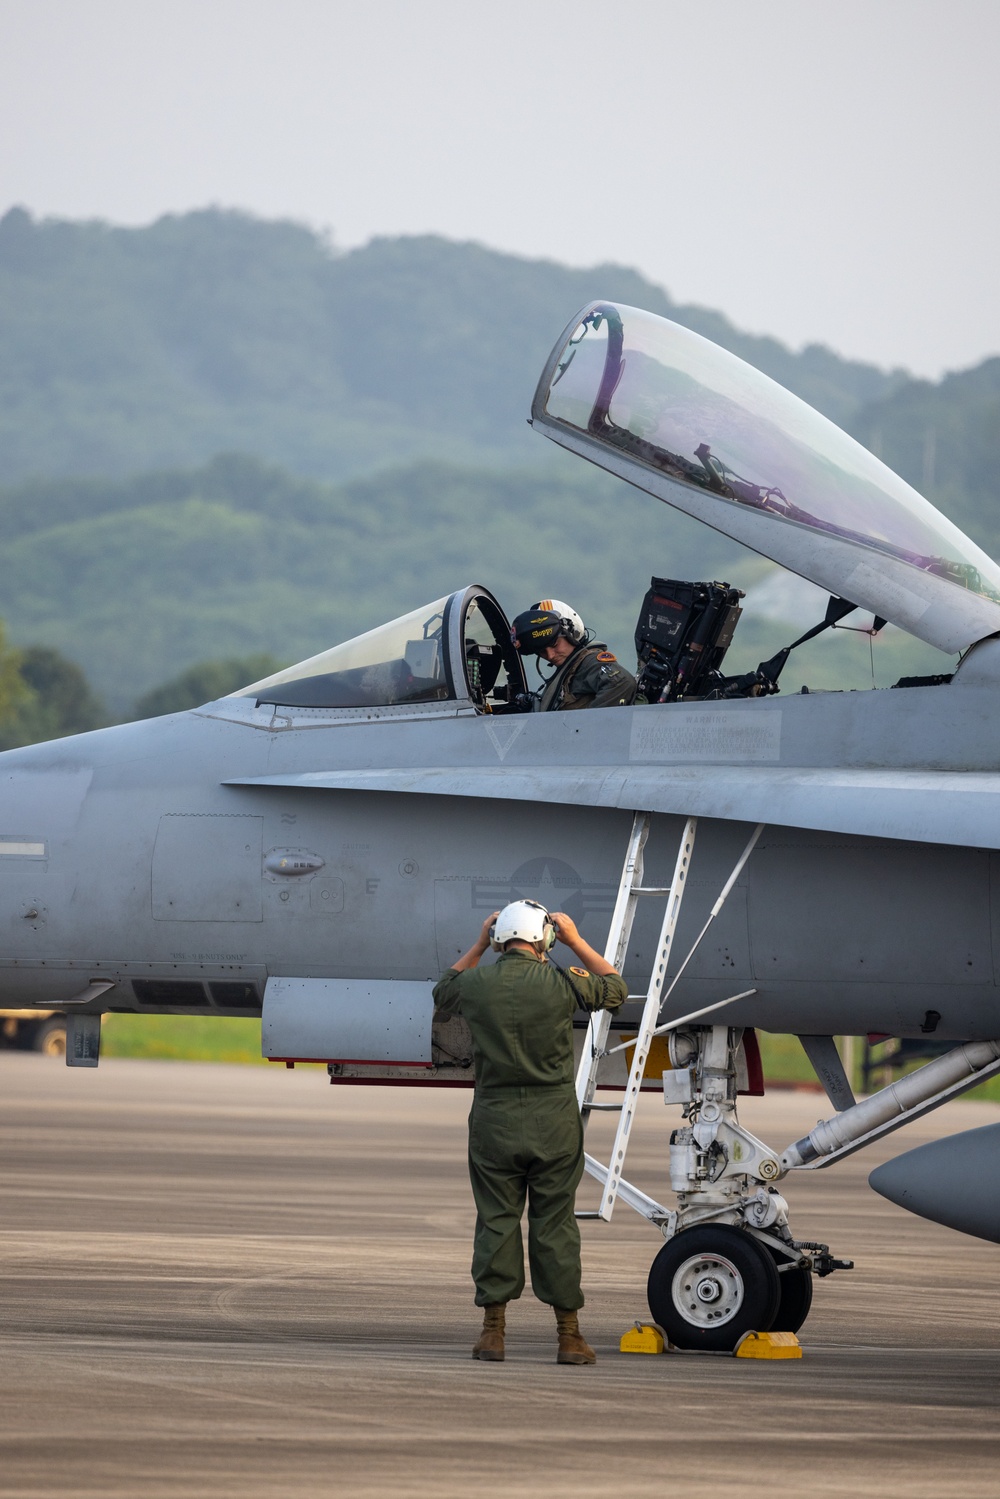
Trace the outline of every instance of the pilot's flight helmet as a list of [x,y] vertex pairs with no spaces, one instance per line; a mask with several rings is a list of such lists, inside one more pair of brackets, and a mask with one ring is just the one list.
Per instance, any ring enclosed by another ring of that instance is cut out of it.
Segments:
[[588,636],[580,615],[562,600],[546,599],[532,605],[530,609],[517,616],[513,622],[511,633],[513,641],[523,655],[539,655],[544,648],[552,644],[561,637],[567,639],[574,647],[583,644]]
[[515,940],[542,945],[547,952],[556,942],[556,928],[547,910],[537,902],[530,900],[520,900],[508,904],[499,914],[491,930],[491,945],[494,951],[502,951],[506,943]]

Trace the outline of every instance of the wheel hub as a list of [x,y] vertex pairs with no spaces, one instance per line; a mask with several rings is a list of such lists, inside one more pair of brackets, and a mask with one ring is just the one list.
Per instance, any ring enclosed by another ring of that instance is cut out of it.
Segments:
[[698,1254],[683,1262],[674,1275],[672,1285],[672,1299],[679,1313],[691,1324],[700,1327],[719,1326],[729,1321],[739,1311],[744,1299],[743,1278],[736,1266],[729,1260],[719,1254]]

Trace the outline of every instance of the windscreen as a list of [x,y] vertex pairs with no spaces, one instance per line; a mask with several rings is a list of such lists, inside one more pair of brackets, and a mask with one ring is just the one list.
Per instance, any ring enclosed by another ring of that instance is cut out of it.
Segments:
[[[809,577],[808,551],[780,536],[786,522],[821,536],[859,545],[991,601],[1000,602],[1000,568],[953,524],[880,461],[820,414],[752,367],[689,330],[641,310],[597,302],[587,309],[552,364],[536,398],[535,416],[573,429],[675,482],[775,521],[769,542],[762,531],[754,531],[754,547]],[[716,507],[709,524],[727,530],[724,514]]]
[[443,624],[448,595],[441,599],[262,680],[233,695],[255,698],[259,702],[300,707],[346,708],[425,703],[449,698],[444,656]]

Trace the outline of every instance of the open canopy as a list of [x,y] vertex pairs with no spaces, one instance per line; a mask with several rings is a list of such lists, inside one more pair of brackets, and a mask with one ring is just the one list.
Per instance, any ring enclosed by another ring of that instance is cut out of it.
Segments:
[[854,604],[866,608],[945,651],[955,652],[1000,629],[1000,568],[924,498],[839,428],[754,368],[695,333],[647,312],[621,305],[595,303],[581,311],[555,347],[539,384],[532,410],[532,423],[554,440]]
[[484,589],[471,585],[253,684],[232,696],[253,697],[259,703],[308,708],[337,709],[384,707],[465,701],[486,712],[526,689],[520,658],[512,643],[509,624],[497,600]]

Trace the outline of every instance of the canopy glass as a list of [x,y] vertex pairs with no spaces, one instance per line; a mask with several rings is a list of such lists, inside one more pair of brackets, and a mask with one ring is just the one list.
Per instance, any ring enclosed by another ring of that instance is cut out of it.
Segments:
[[[918,493],[839,428],[757,370],[689,330],[633,307],[596,302],[586,309],[554,351],[537,391],[532,418],[552,436],[825,587],[873,608],[909,628],[942,599],[941,580],[1000,607],[1000,567]],[[973,636],[1000,629],[1000,609],[978,610]],[[877,600],[879,558],[885,579],[883,609]],[[617,458],[606,462],[594,452],[595,444]],[[853,576],[857,598],[842,590]],[[901,583],[910,601],[896,599]],[[693,496],[686,504],[678,491]],[[870,562],[858,567],[866,551]]]

